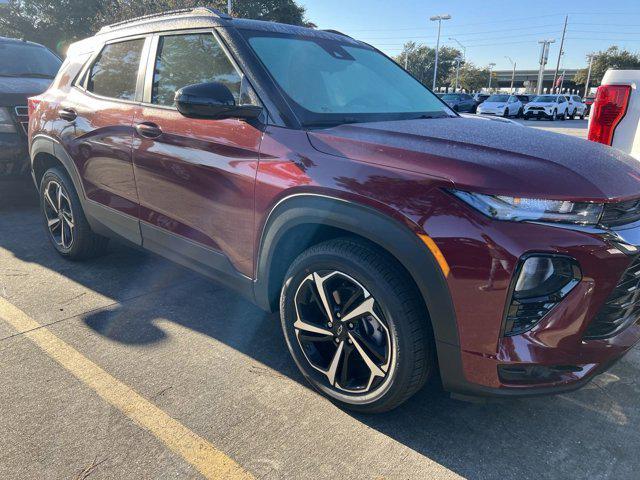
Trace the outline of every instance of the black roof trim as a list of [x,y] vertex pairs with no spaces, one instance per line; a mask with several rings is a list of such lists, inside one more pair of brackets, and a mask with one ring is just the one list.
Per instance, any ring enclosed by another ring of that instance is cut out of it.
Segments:
[[188,8],[166,11],[137,17],[112,24],[106,26],[101,29],[98,34],[109,32],[122,28],[131,27],[164,17],[178,16],[187,17],[191,15],[196,16],[210,16],[217,19],[228,20],[232,19],[231,16],[218,10],[208,7],[198,7],[196,8]]

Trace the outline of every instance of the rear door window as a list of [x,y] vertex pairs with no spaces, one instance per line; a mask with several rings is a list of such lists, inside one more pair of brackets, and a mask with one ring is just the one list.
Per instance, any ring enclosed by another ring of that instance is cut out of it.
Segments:
[[241,103],[240,99],[242,78],[212,33],[202,33],[162,36],[159,41],[154,70],[151,98],[151,103],[164,106],[174,106],[175,91],[185,86],[200,83],[213,82],[221,82],[229,88],[237,103]]
[[141,55],[144,44],[144,38],[116,43],[112,43],[105,46],[88,72],[86,90],[95,94],[106,97],[123,100],[135,100],[138,73]]

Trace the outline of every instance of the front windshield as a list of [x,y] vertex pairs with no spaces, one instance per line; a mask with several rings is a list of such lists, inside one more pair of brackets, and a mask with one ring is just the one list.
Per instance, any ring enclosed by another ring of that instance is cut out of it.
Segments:
[[535,102],[544,103],[554,103],[556,102],[556,98],[555,96],[547,95],[542,95],[544,96],[539,96],[535,97],[533,101]]
[[457,100],[461,97],[459,95],[451,94],[446,94],[441,98],[444,100]]
[[415,118],[452,116],[451,110],[433,94],[394,62],[370,47],[346,38],[330,35],[305,36],[257,31],[243,31],[250,45],[289,100],[304,125],[325,125],[357,122]]
[[489,102],[507,102],[509,98],[509,96],[507,95],[490,95],[492,96],[488,97],[486,101]]
[[5,43],[0,43],[0,76],[21,77],[33,77],[54,78],[61,64],[61,60],[50,51],[43,47],[26,43],[18,43],[9,42]]

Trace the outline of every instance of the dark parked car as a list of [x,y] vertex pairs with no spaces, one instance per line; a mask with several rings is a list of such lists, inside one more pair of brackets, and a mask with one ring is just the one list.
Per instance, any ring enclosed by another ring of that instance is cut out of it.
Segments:
[[473,98],[476,103],[476,106],[482,103],[488,98],[489,98],[490,94],[478,93],[477,93],[473,95]]
[[471,95],[462,93],[450,93],[442,95],[441,99],[451,107],[454,111],[459,112],[473,112],[476,107],[476,103]]
[[61,64],[61,60],[47,48],[34,43],[4,37],[0,37],[0,177],[24,174],[29,171],[29,157],[27,149],[27,128],[28,122],[27,97],[43,92],[47,88],[56,74]]
[[587,106],[586,110],[585,115],[589,115],[590,113],[590,111],[595,100],[595,96],[588,96],[583,99],[583,103]]
[[445,390],[468,395],[523,396],[556,393],[579,388],[622,356],[640,339],[640,225],[640,168],[634,159],[601,144],[484,119],[462,118],[395,63],[373,47],[337,33],[257,21],[233,19],[207,8],[116,24],[71,47],[63,69],[49,90],[30,101],[30,140],[33,176],[40,193],[43,223],[52,245],[64,258],[78,260],[105,253],[109,236],[122,237],[229,285],[266,310],[279,311],[287,345],[300,371],[317,390],[341,405],[372,413],[394,408],[422,387],[438,370]]

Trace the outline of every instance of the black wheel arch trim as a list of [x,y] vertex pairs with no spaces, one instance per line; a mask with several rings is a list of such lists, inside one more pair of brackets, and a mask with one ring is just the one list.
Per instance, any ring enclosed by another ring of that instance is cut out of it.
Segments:
[[459,345],[457,324],[452,300],[446,280],[435,258],[417,235],[399,221],[370,207],[335,197],[315,194],[297,194],[281,199],[270,212],[264,226],[258,251],[254,289],[256,302],[264,309],[274,310],[273,291],[280,291],[279,286],[270,285],[270,272],[274,257],[276,247],[282,238],[295,227],[306,224],[317,224],[341,229],[360,236],[378,245],[394,256],[413,278],[420,291],[428,310],[436,339],[447,344]]
[[142,239],[139,220],[131,216],[94,201],[87,197],[81,177],[76,165],[66,150],[57,139],[43,134],[38,134],[33,137],[30,147],[31,172],[36,188],[40,189],[35,174],[35,167],[34,162],[38,154],[45,153],[53,157],[60,162],[68,174],[78,195],[82,208],[92,230],[104,236],[117,236],[137,245],[142,245]]

